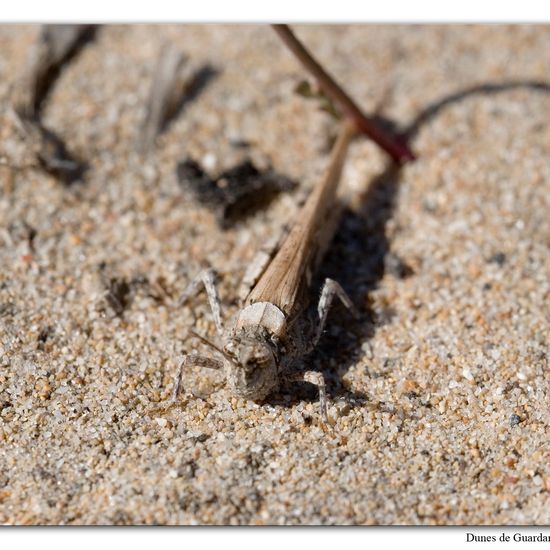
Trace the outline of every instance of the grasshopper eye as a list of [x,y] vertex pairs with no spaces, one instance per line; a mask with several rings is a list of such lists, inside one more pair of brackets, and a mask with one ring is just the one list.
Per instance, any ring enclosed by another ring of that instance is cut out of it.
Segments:
[[256,352],[254,359],[254,362],[260,366],[264,366],[264,365],[269,363],[272,356],[272,355],[268,350],[264,349],[258,349]]

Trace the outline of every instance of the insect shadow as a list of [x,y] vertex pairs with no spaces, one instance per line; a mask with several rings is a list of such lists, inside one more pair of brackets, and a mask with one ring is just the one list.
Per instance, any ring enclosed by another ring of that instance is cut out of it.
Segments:
[[[345,210],[337,232],[314,280],[312,289],[320,289],[324,280],[328,277],[340,283],[354,304],[364,304],[367,300],[369,292],[375,289],[386,269],[385,260],[389,252],[389,242],[386,232],[386,225],[392,216],[398,191],[400,167],[389,162],[387,168],[372,181],[363,197],[359,211]],[[368,400],[366,393],[349,389],[343,380],[343,376],[363,352],[362,347],[373,335],[377,325],[388,321],[393,315],[392,311],[376,313],[370,308],[362,311],[360,320],[354,320],[340,303],[335,303],[329,317],[326,330],[314,351],[303,359],[312,369],[318,367],[325,380],[327,395],[331,400],[340,399],[354,406],[359,406]],[[301,401],[318,401],[318,392],[314,385],[306,382],[295,383],[282,387],[282,391],[268,400],[272,404],[291,406]],[[318,297],[312,297],[308,315],[314,317]],[[334,321],[337,317],[346,323],[346,328]],[[334,315],[337,310],[340,315]]]
[[[316,348],[305,360],[313,368],[318,366],[325,379],[327,396],[332,400],[342,399],[352,406],[359,406],[368,400],[368,394],[348,388],[343,380],[345,374],[365,352],[365,348],[379,326],[388,323],[395,314],[392,310],[374,311],[368,300],[369,293],[376,289],[387,271],[396,277],[403,278],[414,275],[412,269],[390,251],[391,245],[387,230],[388,223],[393,216],[398,197],[402,168],[388,161],[387,166],[370,184],[360,201],[360,208],[354,212],[348,210],[344,212],[339,228],[319,270],[313,288],[318,290],[326,277],[338,280],[355,304],[367,305],[358,321],[353,320],[339,303],[333,309],[342,315],[329,314],[328,328]],[[426,106],[408,126],[400,131],[393,122],[377,116],[377,122],[404,137],[410,142],[424,124],[436,117],[447,107],[471,96],[490,95],[523,88],[550,92],[550,83],[536,80],[516,80],[508,82],[479,84],[450,94]],[[303,401],[317,402],[319,394],[313,385],[305,382],[283,388],[268,401],[273,404],[291,406]],[[312,305],[316,307],[316,299],[312,296]]]

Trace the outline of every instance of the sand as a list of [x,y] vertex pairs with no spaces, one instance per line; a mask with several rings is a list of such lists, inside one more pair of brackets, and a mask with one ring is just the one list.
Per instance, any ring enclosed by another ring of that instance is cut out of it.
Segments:
[[[236,312],[239,281],[260,246],[283,229],[297,211],[299,198],[320,178],[337,125],[317,104],[292,91],[306,74],[269,28],[262,26],[139,26],[107,26],[63,69],[45,104],[43,118],[89,166],[83,182],[67,186],[38,170],[0,168],[0,522],[8,524],[454,524],[550,524],[550,387],[548,369],[550,238],[550,83],[548,79],[549,26],[297,26],[295,31],[364,108],[408,131],[418,160],[397,170],[373,143],[358,139],[352,146],[343,179],[349,206],[318,276],[340,280],[362,313],[356,322],[341,306],[333,309],[323,341],[306,363],[326,376],[332,426],[323,429],[315,386],[291,383],[261,405],[231,396],[219,372],[193,368],[185,371],[180,405],[162,411],[171,396],[180,355],[195,350],[212,353],[188,334],[191,327],[214,338],[214,325],[203,294],[178,309],[173,304],[193,276],[206,266],[217,268],[225,318]],[[298,190],[280,194],[271,204],[227,230],[219,228],[215,215],[177,185],[176,164],[190,156],[217,173],[247,158],[299,182]],[[158,53],[167,40],[188,56],[189,79],[202,70],[211,75],[172,120],[148,156],[135,151]],[[11,85],[19,78],[38,26],[0,26],[0,157],[18,167],[33,160],[8,115]]]

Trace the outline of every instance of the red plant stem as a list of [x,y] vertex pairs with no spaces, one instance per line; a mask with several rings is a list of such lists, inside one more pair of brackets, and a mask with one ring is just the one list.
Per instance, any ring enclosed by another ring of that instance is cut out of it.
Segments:
[[367,117],[363,113],[356,104],[326,71],[322,67],[296,37],[287,25],[281,24],[271,25],[282,40],[304,66],[317,80],[322,91],[331,99],[337,103],[345,114],[354,121],[359,131],[365,134],[376,143],[393,158],[395,162],[401,164],[416,159],[415,155],[403,139],[384,130]]

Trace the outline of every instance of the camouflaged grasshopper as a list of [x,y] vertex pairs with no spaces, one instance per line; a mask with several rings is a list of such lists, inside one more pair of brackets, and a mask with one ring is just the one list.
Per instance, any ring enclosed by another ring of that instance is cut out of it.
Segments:
[[223,343],[223,348],[193,332],[199,338],[219,353],[223,360],[195,355],[186,355],[180,365],[172,399],[177,400],[181,385],[181,376],[185,364],[224,370],[228,384],[236,395],[259,402],[278,389],[281,383],[294,380],[305,380],[318,385],[323,420],[327,421],[327,403],[322,373],[308,371],[296,374],[291,368],[300,359],[312,351],[321,336],[332,301],[336,295],[351,312],[357,315],[357,311],[341,286],[333,280],[326,278],[317,307],[318,316],[313,327],[303,315],[306,309],[308,292],[314,271],[331,241],[338,223],[340,210],[336,192],[346,154],[356,128],[354,122],[344,121],[332,151],[327,171],[322,181],[311,193],[301,209],[293,226],[274,257],[260,274],[244,301],[244,307],[238,312],[230,329],[224,332],[220,304],[214,282],[213,270],[203,271],[189,286],[180,299],[179,304],[183,304],[201,285],[205,287],[218,334]]

